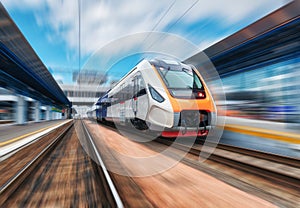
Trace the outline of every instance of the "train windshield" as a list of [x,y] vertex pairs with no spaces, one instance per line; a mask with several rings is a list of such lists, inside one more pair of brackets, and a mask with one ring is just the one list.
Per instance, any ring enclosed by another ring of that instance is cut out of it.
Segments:
[[202,89],[202,85],[200,80],[199,78],[194,71],[187,71],[189,70],[183,68],[182,71],[160,69],[162,73],[161,73],[166,85],[169,89]]
[[152,62],[152,63],[156,68],[164,81],[168,89],[199,89],[203,90],[203,86],[200,79],[197,74],[193,71],[191,67],[177,62],[173,62],[167,63],[164,61],[154,61],[156,62]]
[[194,98],[198,93],[202,92],[203,98],[205,97],[204,88],[202,83],[200,79],[193,69],[189,66],[175,61],[169,62],[159,60],[155,60],[150,63],[156,68],[164,82],[169,91],[172,96],[180,98]]

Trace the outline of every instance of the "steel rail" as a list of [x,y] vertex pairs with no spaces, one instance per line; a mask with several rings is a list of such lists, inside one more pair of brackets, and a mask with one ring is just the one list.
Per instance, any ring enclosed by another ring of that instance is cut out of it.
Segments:
[[96,155],[98,161],[101,167],[110,189],[115,201],[118,208],[123,208],[124,206],[122,201],[112,180],[102,159],[94,142],[92,137],[89,132],[86,126],[82,120],[81,122],[82,124],[86,134],[88,136],[90,143],[92,146],[93,150]]

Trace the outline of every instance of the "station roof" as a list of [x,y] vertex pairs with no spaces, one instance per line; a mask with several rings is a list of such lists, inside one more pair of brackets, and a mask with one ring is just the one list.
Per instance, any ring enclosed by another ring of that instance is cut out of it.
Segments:
[[[300,1],[292,1],[292,2],[264,17],[250,25],[209,47],[203,51],[213,63],[220,76],[229,76],[234,73],[239,73],[248,70],[254,69],[266,65],[274,64],[282,61],[291,59],[295,57],[300,57],[300,17]],[[199,66],[199,61],[204,54],[199,53],[185,60],[186,63],[190,63]]]
[[14,90],[16,93],[36,99],[45,104],[57,106],[71,106],[70,102],[63,92],[46,67],[32,48],[0,2],[0,79],[0,87],[2,87]]

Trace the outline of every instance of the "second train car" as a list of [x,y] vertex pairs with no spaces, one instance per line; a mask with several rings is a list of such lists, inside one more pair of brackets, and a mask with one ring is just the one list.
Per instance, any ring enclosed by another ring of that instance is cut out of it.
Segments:
[[131,125],[140,130],[146,130],[157,131],[162,137],[169,137],[200,136],[205,137],[216,122],[216,107],[212,96],[202,77],[194,66],[171,60],[161,60],[156,59],[152,60],[142,60],[128,73],[109,91],[95,103],[94,111],[98,121],[110,121],[118,124]]

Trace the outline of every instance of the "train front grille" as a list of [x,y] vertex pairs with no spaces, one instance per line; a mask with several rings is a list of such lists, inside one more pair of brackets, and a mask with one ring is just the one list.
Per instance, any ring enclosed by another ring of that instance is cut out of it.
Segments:
[[188,110],[183,110],[185,111],[181,111],[179,125],[182,126],[191,127],[195,127],[199,126],[201,127],[209,125],[209,113],[206,111]]

